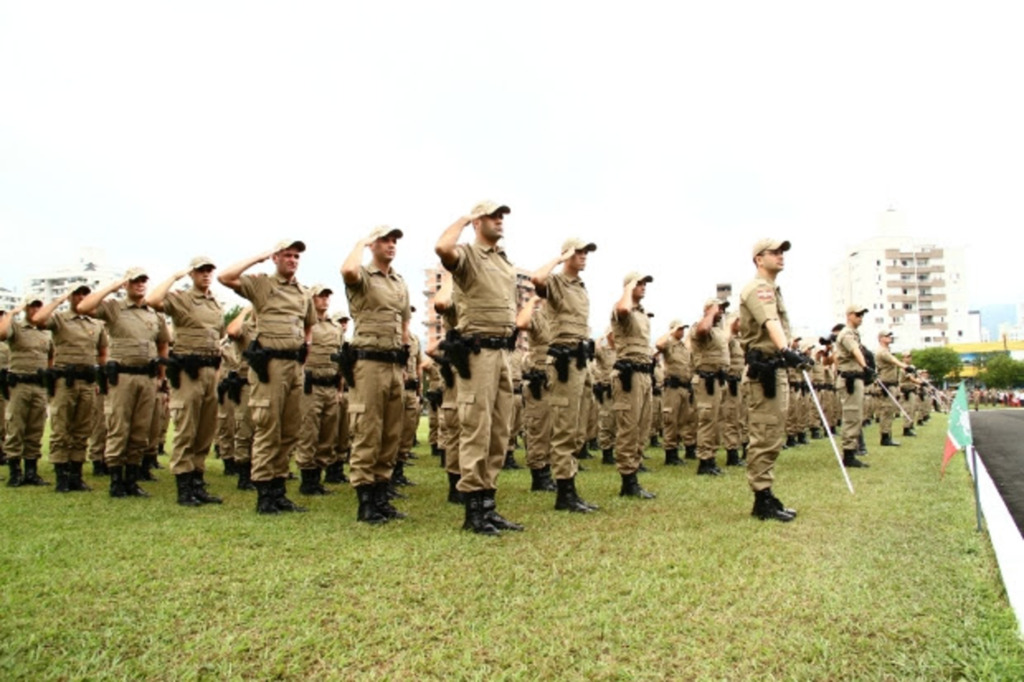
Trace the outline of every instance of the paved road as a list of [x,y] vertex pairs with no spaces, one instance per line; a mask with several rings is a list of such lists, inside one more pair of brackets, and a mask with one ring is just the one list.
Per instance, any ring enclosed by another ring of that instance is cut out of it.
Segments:
[[973,442],[991,477],[1004,500],[1010,513],[1023,537],[1024,535],[1024,409],[1000,409],[970,413]]

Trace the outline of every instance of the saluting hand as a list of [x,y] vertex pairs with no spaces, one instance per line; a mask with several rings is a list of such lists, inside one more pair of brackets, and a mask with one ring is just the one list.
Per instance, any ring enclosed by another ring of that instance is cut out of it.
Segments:
[[567,249],[560,254],[558,262],[561,264],[566,262],[574,256],[576,250],[571,248]]

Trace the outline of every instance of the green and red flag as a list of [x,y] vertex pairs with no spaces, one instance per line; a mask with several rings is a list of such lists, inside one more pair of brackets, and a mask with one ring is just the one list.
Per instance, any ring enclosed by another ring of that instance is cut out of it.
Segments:
[[961,383],[953,400],[948,421],[948,427],[941,470],[943,476],[948,463],[956,453],[972,446],[972,436],[965,384]]

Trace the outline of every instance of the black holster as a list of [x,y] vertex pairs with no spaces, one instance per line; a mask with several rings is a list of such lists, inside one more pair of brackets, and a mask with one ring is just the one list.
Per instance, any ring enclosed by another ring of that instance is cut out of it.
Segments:
[[746,360],[748,367],[747,374],[748,378],[757,381],[761,384],[764,395],[767,399],[775,399],[777,391],[776,369],[781,365],[779,358],[770,357],[758,350],[749,350],[746,355]]
[[244,358],[255,373],[261,383],[269,383],[269,357],[258,340],[253,340],[242,354]]
[[103,366],[97,366],[94,368],[95,372],[95,376],[99,389],[101,395],[107,395],[109,390],[108,379]]
[[451,388],[455,385],[455,378],[451,363],[447,358],[439,360],[439,371],[446,387]]
[[709,396],[713,396],[715,393],[715,387],[719,377],[719,372],[710,372],[697,370],[697,373],[704,381],[706,391]]
[[227,393],[228,398],[236,404],[240,404],[242,389],[248,382],[247,378],[240,375],[236,372],[232,371],[228,373],[227,382],[228,380]]
[[443,402],[443,391],[440,389],[432,389],[425,392],[424,396],[433,410],[438,410]]
[[171,387],[176,390],[181,388],[181,376],[183,369],[182,363],[175,356],[171,356],[160,361],[165,365],[165,375]]
[[630,393],[632,389],[632,381],[634,370],[632,363],[624,361],[618,361],[612,367],[618,371],[618,376],[621,383],[622,389],[625,393]]
[[8,375],[9,373],[7,369],[0,369],[0,395],[2,395],[4,400],[10,400],[10,395],[8,381]]
[[469,363],[469,354],[472,352],[480,353],[480,346],[473,346],[472,342],[463,338],[456,330],[449,330],[446,335],[446,339],[440,346],[444,351],[450,363],[455,369],[459,376],[465,379],[469,379],[471,375]]
[[572,353],[569,349],[561,347],[549,347],[547,354],[554,358],[554,366],[556,371],[556,375],[559,382],[564,383],[568,382],[569,376],[569,369]]
[[119,366],[117,362],[111,361],[104,364],[102,373],[105,377],[107,386],[117,386],[119,378]]
[[535,371],[524,372],[523,377],[534,400],[540,400],[542,395],[542,390],[547,386],[548,382],[547,373],[541,370],[533,370]]
[[225,397],[228,391],[228,379],[226,378],[217,383],[216,389],[218,404],[223,405]]
[[[58,370],[48,369],[43,371],[43,384],[49,397],[52,398],[55,396],[57,382],[62,374]],[[68,375],[73,385],[74,380],[73,375]]]
[[729,394],[733,397],[738,397],[740,378],[736,377],[729,375],[731,376],[727,376],[726,380],[728,387]]
[[855,391],[855,383],[857,379],[863,379],[863,375],[862,372],[842,372],[841,375],[845,381],[845,387],[848,395],[852,395]]
[[347,386],[351,388],[355,386],[354,371],[355,363],[357,359],[355,349],[348,343],[344,343],[338,353],[334,353],[330,357],[338,366],[341,374],[345,381]]
[[306,396],[312,394],[313,384],[313,375],[309,372],[304,372],[303,392]]

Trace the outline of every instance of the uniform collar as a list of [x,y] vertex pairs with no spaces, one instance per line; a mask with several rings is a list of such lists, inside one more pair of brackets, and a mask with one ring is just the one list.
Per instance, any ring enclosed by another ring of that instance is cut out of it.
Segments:
[[193,288],[189,290],[189,294],[195,299],[202,300],[214,300],[214,296],[213,296],[211,291],[207,290],[206,294],[199,292],[197,288]]
[[281,276],[275,272],[270,276],[278,283],[284,285],[298,285],[297,280],[293,277],[289,279],[285,278]]
[[377,274],[387,277],[393,277],[397,274],[393,266],[386,272],[380,268],[373,262],[366,266],[368,272],[371,276]]
[[483,253],[496,253],[504,257],[505,255],[505,250],[500,246],[491,246],[481,242],[479,240],[474,242],[473,246]]

